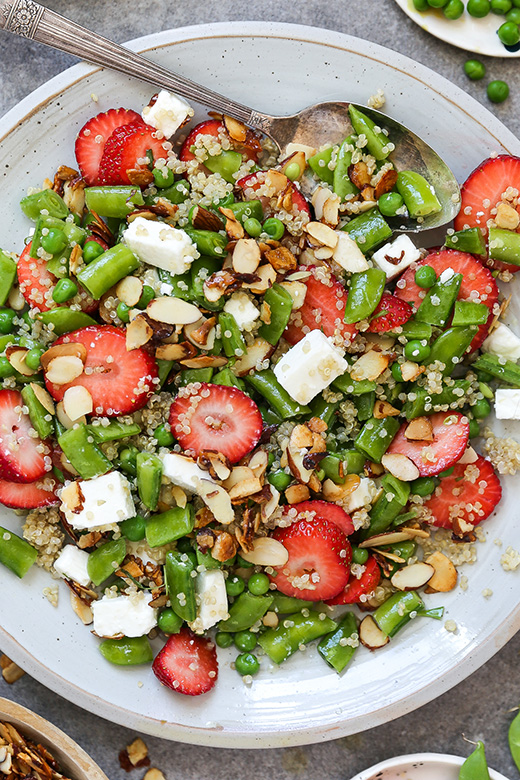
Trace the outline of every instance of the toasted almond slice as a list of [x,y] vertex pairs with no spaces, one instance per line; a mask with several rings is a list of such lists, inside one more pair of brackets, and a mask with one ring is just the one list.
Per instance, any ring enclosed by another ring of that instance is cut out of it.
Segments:
[[84,603],[75,592],[71,590],[70,593],[70,599],[72,608],[75,613],[80,619],[84,625],[90,625],[93,621],[93,613],[91,607]]
[[195,323],[184,326],[184,333],[186,338],[194,345],[205,350],[212,350],[214,346],[216,333],[216,317],[207,318],[203,317]]
[[289,557],[289,553],[283,544],[277,540],[270,537],[258,537],[253,542],[253,549],[249,552],[241,552],[241,556],[247,561],[255,565],[270,566],[277,568],[283,566],[287,563]]
[[232,265],[234,270],[238,273],[251,274],[256,272],[261,260],[261,256],[260,249],[255,239],[251,238],[247,239],[241,237],[237,242],[234,248],[232,258]]
[[388,352],[393,350],[395,343],[395,338],[386,334],[374,333],[364,333],[364,337],[369,343],[383,352]]
[[431,579],[435,572],[434,566],[424,562],[418,562],[401,568],[391,577],[391,584],[397,589],[403,591],[415,590],[423,586]]
[[302,424],[297,424],[293,429],[290,436],[290,443],[293,448],[310,448],[313,444],[313,436],[310,428]]
[[177,506],[181,508],[185,508],[187,504],[187,499],[188,501],[187,495],[181,487],[175,485],[171,485],[171,494],[175,501]]
[[231,471],[229,476],[224,483],[224,488],[229,491],[233,486],[245,480],[251,479],[255,477],[253,470],[248,466],[235,466]]
[[407,525],[403,525],[401,529],[403,532],[407,533],[410,537],[415,538],[430,538],[430,532],[421,528],[417,527],[418,528]]
[[339,197],[335,197],[331,198],[327,198],[323,205],[322,214],[322,218],[329,226],[334,227],[338,226],[340,213],[339,211],[340,201]]
[[368,548],[388,545],[410,540],[413,536],[406,531],[400,530],[385,532],[373,536],[361,542],[358,546],[361,548]]
[[275,270],[281,273],[296,270],[298,264],[295,256],[286,246],[280,246],[273,249],[271,249],[265,252],[265,258],[272,266]]
[[325,203],[330,199],[337,199],[338,203],[338,208],[339,210],[340,200],[338,196],[334,194],[331,190],[325,187],[317,187],[312,196],[311,202],[314,208],[316,219],[321,220],[324,216],[324,211]]
[[45,372],[50,361],[57,357],[68,356],[76,356],[84,363],[86,362],[87,354],[86,347],[81,343],[69,342],[71,343],[62,343],[51,347],[43,353],[40,360],[42,368]]
[[293,310],[297,310],[302,307],[303,303],[304,303],[307,291],[307,286],[302,282],[294,280],[296,281],[285,281],[281,282],[281,286],[290,294],[293,301]]
[[252,495],[260,491],[262,488],[260,481],[256,476],[250,478],[237,483],[227,491],[232,502],[239,500]]
[[381,463],[385,469],[398,479],[407,482],[417,479],[420,475],[419,469],[411,459],[405,455],[398,453],[385,453],[381,459]]
[[358,474],[350,474],[345,477],[345,481],[343,485],[339,485],[328,479],[325,480],[322,487],[324,499],[331,502],[335,502],[344,499],[358,488],[361,480]]
[[416,363],[412,361],[406,361],[400,365],[401,371],[404,381],[413,381],[425,371],[425,366],[421,366]]
[[262,521],[265,522],[271,517],[279,505],[280,495],[279,491],[271,485],[267,483],[265,487],[269,489],[271,494],[271,498],[266,502],[262,504],[260,508]]
[[131,319],[126,328],[125,335],[127,352],[129,351],[140,348],[149,342],[153,335],[154,330],[140,311],[140,316],[137,316],[133,319]]
[[77,423],[82,423],[86,424],[86,418],[80,418],[74,421],[69,418],[65,411],[63,401],[59,401],[56,406],[56,415],[58,420],[66,429],[70,429]]
[[179,362],[183,367],[192,369],[203,368],[220,368],[227,364],[228,360],[226,357],[214,355],[200,355],[198,357],[180,360]]
[[390,363],[390,356],[374,350],[370,350],[358,358],[352,367],[350,374],[355,381],[366,380],[374,381],[383,373]]
[[149,303],[146,310],[149,317],[156,321],[176,325],[184,325],[196,322],[201,319],[201,313],[197,306],[178,298],[167,296],[156,298]]
[[376,650],[386,645],[389,641],[389,637],[381,631],[375,622],[372,616],[368,615],[361,621],[359,628],[359,640],[364,646],[371,650]]
[[130,275],[125,277],[116,284],[115,292],[120,301],[131,307],[136,306],[141,297],[143,289],[143,282],[139,278]]
[[458,462],[460,464],[470,464],[476,462],[478,456],[475,450],[469,445]]
[[262,480],[267,468],[268,464],[268,455],[265,450],[259,449],[250,457],[248,464],[249,467],[253,473],[258,479]]
[[227,526],[234,521],[235,517],[233,508],[228,493],[220,486],[208,480],[201,479],[198,488],[198,493],[215,517],[217,521]]
[[317,244],[333,249],[335,248],[338,242],[338,233],[326,225],[320,222],[312,221],[305,225],[304,230]]
[[181,342],[183,343],[171,344],[162,344],[156,347],[155,355],[157,359],[178,361],[195,356],[197,351],[195,347],[187,342]]
[[25,359],[29,349],[16,345],[9,345],[6,349],[5,353],[8,360],[12,367],[21,374],[25,376],[33,376],[37,371],[29,368],[26,364]]
[[80,385],[67,388],[63,397],[63,406],[65,413],[70,420],[75,421],[82,417],[93,412],[93,400],[91,395],[87,389]]
[[197,460],[199,467],[208,471],[213,479],[222,481],[227,480],[230,476],[232,471],[230,462],[225,455],[216,451],[208,450],[202,450],[199,454]]
[[430,442],[433,441],[433,427],[430,418],[424,416],[418,417],[410,421],[404,432],[404,436],[409,440],[422,441],[426,441]]
[[233,373],[237,376],[241,377],[253,370],[259,370],[257,367],[270,357],[274,351],[274,347],[263,338],[257,337],[248,347],[247,353],[238,359],[233,366]]
[[265,178],[265,183],[271,192],[271,196],[278,193],[283,191],[287,188],[289,180],[284,174],[280,172],[273,169],[267,171]]
[[74,355],[65,355],[56,357],[49,362],[45,371],[46,379],[53,384],[61,385],[69,383],[81,375],[84,369],[84,365],[82,360]]
[[237,241],[244,238],[245,232],[241,223],[237,220],[235,215],[231,209],[224,207],[220,207],[219,210],[226,218],[225,230],[230,241]]
[[34,393],[37,399],[42,405],[49,414],[54,415],[56,413],[54,401],[46,389],[40,385],[36,383],[31,382],[30,386]]
[[374,405],[373,414],[374,418],[378,419],[382,419],[393,416],[398,416],[400,413],[400,411],[387,402],[381,400],[377,400]]
[[224,125],[228,134],[234,140],[240,143],[245,142],[247,135],[247,127],[241,122],[229,116],[225,115],[223,117]]
[[300,449],[290,444],[287,446],[287,454],[288,464],[292,474],[299,482],[308,483],[314,470],[313,468],[309,469],[304,466],[304,458],[307,453],[305,449]]
[[286,500],[289,504],[297,504],[309,500],[310,496],[310,492],[306,484],[295,484],[289,486],[284,493]]
[[314,250],[314,254],[317,260],[326,260],[332,258],[334,250],[328,247],[319,247]]
[[218,215],[213,211],[208,210],[198,205],[194,207],[191,217],[193,228],[217,232],[221,230],[223,226],[222,221]]
[[428,581],[428,592],[448,592],[454,589],[457,583],[458,575],[457,571],[453,563],[446,555],[439,551],[436,551],[425,559],[425,563],[433,567],[434,571],[433,575]]

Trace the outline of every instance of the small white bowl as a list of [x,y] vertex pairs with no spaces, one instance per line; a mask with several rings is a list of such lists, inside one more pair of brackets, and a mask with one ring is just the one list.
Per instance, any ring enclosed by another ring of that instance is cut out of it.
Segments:
[[[464,758],[447,754],[424,753],[407,755],[395,757],[384,761],[363,771],[350,780],[458,780],[460,767],[466,759]],[[505,776],[490,768],[490,780],[509,780]]]

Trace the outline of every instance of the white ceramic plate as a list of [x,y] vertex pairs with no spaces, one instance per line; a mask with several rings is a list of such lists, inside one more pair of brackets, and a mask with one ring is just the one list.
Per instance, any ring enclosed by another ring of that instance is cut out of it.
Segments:
[[[10,596],[2,599],[0,647],[39,680],[79,705],[129,727],[179,741],[229,747],[286,746],[334,738],[372,727],[408,712],[450,688],[490,658],[520,627],[517,575],[504,573],[499,564],[500,550],[490,541],[501,536],[504,548],[518,541],[511,518],[518,507],[509,484],[499,517],[488,522],[490,542],[479,550],[479,563],[471,568],[468,591],[428,597],[429,605],[446,604],[448,618],[457,621],[457,633],[448,633],[438,621],[416,620],[389,647],[373,654],[362,650],[347,673],[338,678],[311,649],[290,659],[281,669],[271,669],[266,659],[251,688],[230,668],[233,652],[220,651],[220,676],[215,690],[199,699],[180,696],[159,685],[148,668],[118,669],[106,663],[98,652],[98,642],[71,612],[66,586],[60,584],[60,604],[55,610],[41,593],[50,580],[35,567],[21,583],[5,569],[0,570],[0,592]],[[380,46],[332,32],[298,26],[260,23],[225,23],[169,31],[132,42],[132,47],[198,81],[266,111],[290,113],[319,100],[350,99],[363,104],[380,87],[388,95],[387,112],[406,123],[443,155],[461,181],[490,152],[504,150],[520,154],[520,142],[486,109],[432,71]],[[29,227],[17,207],[21,193],[53,172],[58,163],[74,165],[73,142],[78,129],[95,112],[121,105],[138,109],[147,102],[154,89],[116,74],[103,72],[81,64],[48,82],[0,120],[2,211],[0,246],[19,250]],[[13,530],[19,529],[19,518],[4,510],[1,521]],[[485,587],[492,587],[495,595],[488,602],[480,595]]]
[[504,17],[491,13],[482,19],[474,18],[466,12],[457,20],[447,20],[441,10],[431,9],[425,12],[420,12],[415,9],[412,0],[395,0],[404,12],[417,24],[426,31],[445,42],[469,52],[481,55],[507,58],[520,56],[520,50],[510,51],[502,44],[497,35],[498,28],[505,21]]
[[[422,753],[396,757],[382,762],[361,772],[350,780],[458,780],[460,767],[466,759],[446,754]],[[490,780],[508,780],[501,774],[490,768]]]

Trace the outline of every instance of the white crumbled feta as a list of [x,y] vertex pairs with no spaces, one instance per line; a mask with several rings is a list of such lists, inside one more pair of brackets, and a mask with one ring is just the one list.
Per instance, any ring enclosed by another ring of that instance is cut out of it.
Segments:
[[348,368],[348,364],[343,357],[344,353],[333,345],[332,340],[328,338],[319,330],[315,329],[311,331],[297,344],[290,349],[280,360],[274,368],[275,375],[282,386],[296,402],[306,404],[327,387],[339,376],[345,373]]
[[208,472],[201,469],[194,460],[185,456],[171,452],[162,456],[163,468],[163,475],[169,479],[174,484],[189,492],[196,493],[199,491],[201,480],[213,481]]
[[145,106],[142,112],[142,117],[145,123],[153,127],[157,130],[167,139],[171,137],[185,122],[188,118],[193,116],[194,112],[190,105],[183,99],[165,90],[161,90],[152,105]]
[[226,590],[224,572],[220,569],[209,569],[198,574],[196,581],[197,615],[196,619],[189,624],[191,629],[197,633],[202,633],[210,628],[221,620],[225,620],[228,616],[228,603]]
[[400,274],[413,263],[418,261],[421,257],[421,252],[407,235],[400,235],[394,240],[386,244],[375,252],[372,258],[375,264],[386,273],[387,280],[391,280]]
[[443,284],[447,282],[455,275],[455,271],[450,267],[447,267],[449,268],[444,269],[439,276],[439,281]]
[[351,513],[371,504],[376,494],[376,487],[374,481],[365,477],[361,477],[360,483],[356,489],[342,500],[342,505],[346,512]]
[[242,331],[251,331],[255,326],[260,315],[260,311],[254,304],[245,292],[234,292],[224,305],[224,311],[232,315],[237,323],[238,328]]
[[506,325],[502,323],[498,323],[489,336],[484,341],[481,347],[482,351],[492,353],[509,360],[516,361],[520,358],[520,338]]
[[497,419],[501,419],[520,420],[520,389],[497,389],[495,395],[495,412]]
[[338,242],[333,253],[333,260],[346,271],[352,273],[359,272],[369,269],[369,264],[363,253],[355,242],[346,232],[338,231]]
[[92,530],[120,522],[136,515],[128,479],[118,471],[113,471],[90,480],[79,480],[64,487],[61,492],[61,511],[65,514],[65,518],[72,527],[79,530]]
[[59,575],[66,579],[73,580],[83,587],[87,587],[90,583],[90,578],[87,567],[89,555],[85,550],[82,550],[72,544],[67,544],[61,551],[54,563],[54,568]]
[[93,629],[98,636],[105,637],[110,637],[122,634],[127,637],[138,637],[149,633],[157,624],[157,609],[149,607],[149,603],[153,597],[151,593],[141,592],[130,595],[121,595],[114,598],[105,596],[100,600],[94,601],[91,606],[93,614]]
[[148,220],[142,217],[136,217],[130,224],[123,234],[123,241],[127,246],[142,262],[168,271],[174,275],[182,274],[188,271],[193,261],[198,258],[199,254],[194,243],[184,230],[175,228],[163,222]]

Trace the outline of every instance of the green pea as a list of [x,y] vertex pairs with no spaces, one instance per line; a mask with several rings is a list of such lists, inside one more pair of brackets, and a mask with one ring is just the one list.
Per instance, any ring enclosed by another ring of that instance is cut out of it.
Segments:
[[451,467],[439,473],[438,476],[441,479],[446,477],[451,476],[454,470],[454,466]]
[[174,181],[174,175],[173,171],[169,168],[164,169],[162,168],[154,168],[152,172],[154,179],[155,186],[160,189],[169,187],[173,185]]
[[222,648],[226,648],[230,647],[233,643],[233,635],[228,632],[217,632],[215,637],[215,641],[218,647]]
[[0,311],[0,333],[6,335],[13,333],[14,323],[14,319],[16,315],[16,312],[10,309],[4,309]]
[[513,7],[518,8],[520,8],[520,0],[512,0],[513,4]]
[[428,0],[428,5],[429,3],[430,7],[437,8],[442,8],[447,4],[448,0]]
[[120,451],[119,456],[119,463],[122,470],[130,476],[136,476],[137,472],[136,465],[136,460],[138,451],[135,446],[130,446]]
[[136,515],[121,522],[119,525],[121,532],[125,537],[131,541],[136,542],[140,541],[145,538],[146,532],[146,519],[140,515]]
[[243,676],[256,674],[260,668],[260,664],[257,658],[254,654],[247,652],[249,653],[244,653],[238,656],[235,661],[235,668],[238,673]]
[[288,474],[283,470],[278,470],[268,475],[268,481],[280,492],[282,492],[288,487],[292,480],[292,476]]
[[509,727],[508,734],[508,743],[512,758],[516,766],[520,770],[520,713],[514,717]]
[[120,301],[117,306],[116,311],[117,316],[122,322],[127,323],[129,322],[129,315],[130,307],[124,302]]
[[158,616],[158,627],[164,634],[178,634],[183,624],[183,619],[176,614],[171,608],[168,607],[161,610]]
[[520,31],[518,25],[513,22],[505,21],[498,29],[497,33],[500,40],[505,46],[515,46],[520,40]]
[[52,298],[57,303],[64,303],[70,300],[78,293],[78,287],[70,278],[63,278],[58,281],[53,291]]
[[422,12],[426,11],[430,7],[427,0],[413,0],[413,4],[416,11]]
[[392,217],[397,215],[398,210],[404,205],[404,201],[400,193],[396,192],[389,192],[389,193],[382,194],[378,200],[378,206],[381,213],[384,216]]
[[15,375],[15,370],[8,360],[5,356],[0,356],[0,379],[10,377]]
[[465,9],[464,4],[461,0],[450,0],[447,4],[443,9],[444,16],[450,20],[456,20],[460,18],[463,14]]
[[469,436],[470,438],[474,438],[480,436],[480,427],[478,421],[474,419],[470,419],[469,424]]
[[499,80],[494,80],[489,83],[487,87],[487,93],[488,97],[491,101],[495,103],[499,103],[503,102],[508,98],[509,94],[509,88],[506,82]]
[[175,438],[171,432],[170,427],[163,423],[156,428],[154,432],[154,437],[157,441],[158,445],[161,446],[168,447],[173,445],[175,441]]
[[142,293],[137,305],[138,309],[145,309],[150,302],[155,298],[155,292],[151,286],[145,284],[143,287]]
[[430,477],[420,477],[415,480],[411,482],[411,493],[421,497],[425,497],[431,495],[435,489],[435,488],[438,483],[434,478]]
[[248,630],[243,631],[237,632],[234,636],[234,641],[236,648],[242,652],[248,652],[253,651],[257,644],[257,636],[252,632]]
[[400,363],[394,362],[391,367],[391,371],[392,375],[396,382],[404,382],[403,378],[401,368],[399,364]]
[[468,0],[467,7],[467,12],[472,16],[476,18],[482,18],[488,15],[490,11],[490,0]]
[[272,217],[265,220],[263,224],[263,231],[269,235],[272,239],[276,240],[280,240],[283,236],[285,231],[285,227],[283,223],[278,218]]
[[229,596],[235,597],[241,594],[245,589],[245,583],[243,578],[237,575],[234,575],[227,578],[226,583],[226,591]]
[[296,180],[300,177],[301,173],[300,167],[297,162],[292,162],[286,167],[284,172],[288,179],[292,181]]
[[267,575],[262,573],[255,573],[249,578],[248,583],[248,589],[252,594],[257,596],[261,596],[265,594],[269,591],[270,581]]
[[433,267],[429,265],[422,265],[416,270],[414,278],[417,285],[423,289],[427,289],[433,286],[437,280],[437,275]]
[[33,347],[26,353],[25,362],[28,368],[37,371],[40,367],[40,359],[45,350],[39,347]]
[[63,250],[67,244],[67,239],[64,232],[58,228],[49,228],[47,234],[42,232],[41,241],[41,245],[45,251],[51,254],[57,254]]
[[498,15],[505,15],[511,10],[512,6],[512,0],[491,0],[491,12]]
[[476,402],[471,408],[474,418],[478,420],[483,419],[488,416],[491,412],[491,406],[489,402],[486,398],[482,398],[477,400]]
[[520,25],[520,8],[512,8],[506,15],[506,19],[508,22],[512,22],[516,24]]
[[465,74],[472,80],[481,80],[485,76],[486,70],[485,65],[480,61],[476,59],[470,59],[465,62],[464,67]]
[[368,559],[369,555],[368,550],[356,546],[352,546],[352,561],[353,563],[362,565],[365,564]]
[[258,219],[251,217],[245,220],[243,224],[245,231],[252,237],[256,238],[261,234],[262,230],[262,226]]
[[83,249],[83,259],[86,264],[88,264],[104,253],[104,249],[97,241],[93,240],[89,240],[85,242]]
[[424,340],[415,339],[408,342],[407,343],[404,348],[404,355],[407,360],[417,362],[421,362],[427,359],[431,351],[429,345],[423,343]]

